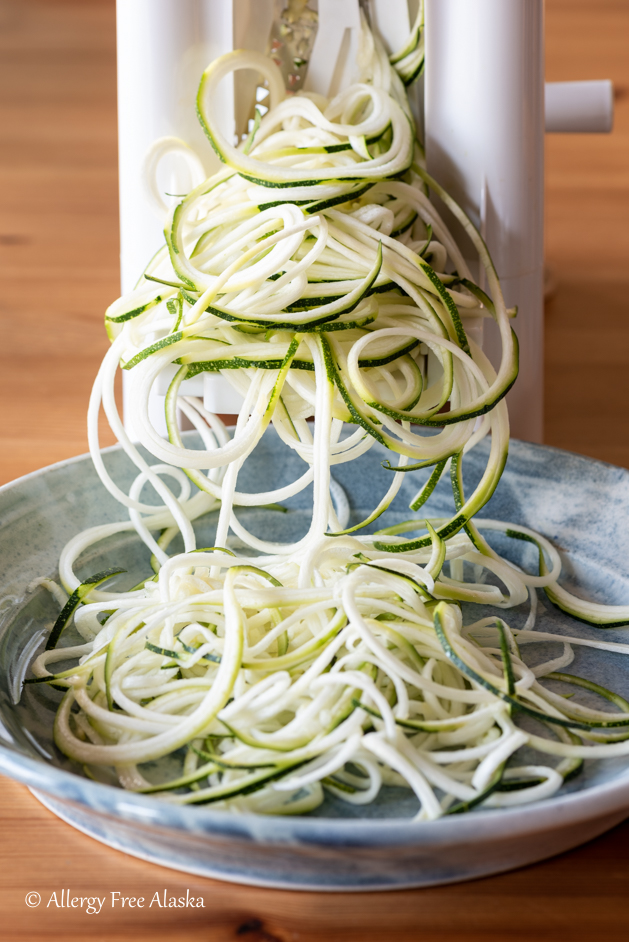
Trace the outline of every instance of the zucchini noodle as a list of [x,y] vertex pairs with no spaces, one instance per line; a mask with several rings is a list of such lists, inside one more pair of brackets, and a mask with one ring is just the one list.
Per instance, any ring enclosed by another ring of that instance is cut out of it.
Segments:
[[[109,492],[128,510],[128,521],[94,527],[71,540],[60,557],[60,580],[69,596],[26,683],[51,683],[64,690],[53,733],[59,749],[97,779],[113,768],[122,786],[166,801],[269,813],[303,813],[320,806],[326,791],[349,804],[370,804],[385,784],[411,788],[423,820],[476,807],[501,807],[548,798],[590,757],[629,755],[629,702],[591,681],[564,673],[579,644],[629,655],[629,645],[535,631],[537,587],[566,612],[600,627],[629,624],[629,606],[605,606],[580,600],[558,584],[562,560],[550,542],[525,527],[476,517],[496,489],[507,458],[510,431],[504,397],[518,374],[517,342],[487,246],[463,212],[427,173],[404,88],[423,66],[422,5],[408,45],[390,60],[365,25],[359,54],[360,80],[329,101],[308,92],[287,97],[278,68],[262,55],[238,50],[213,62],[202,76],[197,102],[200,122],[224,167],[168,209],[155,181],[161,155],[178,152],[200,180],[198,158],[172,137],[156,144],[147,158],[147,189],[155,206],[165,213],[165,241],[133,292],[112,303],[105,316],[111,344],[94,384],[88,418],[90,448],[98,475]],[[271,108],[238,147],[220,132],[215,111],[218,83],[238,69],[256,69],[269,85]],[[100,587],[120,571],[106,570],[82,581],[75,571],[82,552],[123,531],[135,531],[150,552],[154,574],[125,592]],[[366,519],[350,526],[348,498],[331,476],[332,467],[359,458],[378,443],[391,453],[389,486]],[[241,508],[274,506],[313,485],[312,513],[306,535],[289,544],[249,533],[239,516]],[[303,474],[287,485],[275,480],[272,466],[256,494],[238,490],[238,473],[272,422],[281,442],[304,462]],[[233,432],[185,390],[187,380],[219,372],[245,400]],[[406,473],[425,468],[429,476],[411,504],[413,518],[369,536],[362,531],[392,504]],[[127,493],[109,476],[98,446],[100,408],[138,472]],[[465,229],[477,253],[488,291],[479,288],[430,194],[437,194]],[[532,575],[497,554],[482,534],[494,532],[534,544],[540,569]],[[127,372],[138,440],[156,461],[150,465],[123,427],[113,392],[118,368]],[[463,487],[464,455],[488,434],[492,439],[485,471],[470,494]],[[486,316],[496,320],[502,342],[501,364],[495,370],[473,336]],[[444,474],[452,480],[453,510],[448,518],[424,518],[423,506]],[[159,377],[170,376],[165,403],[167,439],[150,423],[149,400]],[[561,653],[533,669],[523,660],[523,645],[561,641]],[[547,680],[609,700],[612,709],[595,709],[558,694]],[[194,522],[216,511],[215,546],[197,548]],[[532,600],[524,630],[511,630],[502,613]],[[461,602],[494,606],[496,613],[464,625]],[[188,447],[178,427],[181,412],[201,437],[199,447]],[[554,766],[519,758],[524,747],[554,757]],[[65,648],[57,643],[71,623],[84,642]],[[180,535],[185,551],[170,556],[168,546]],[[157,493],[160,504],[145,503],[147,484]],[[54,673],[54,663],[71,659],[75,666]]]

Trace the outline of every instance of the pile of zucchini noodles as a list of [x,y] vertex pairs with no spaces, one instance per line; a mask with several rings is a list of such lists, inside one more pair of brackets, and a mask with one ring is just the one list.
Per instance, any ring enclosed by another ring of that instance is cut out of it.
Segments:
[[[225,167],[178,200],[167,216],[164,244],[134,291],[110,306],[105,319],[112,343],[96,379],[89,411],[90,449],[102,484],[128,509],[129,521],[94,527],[69,542],[60,561],[60,579],[67,593],[45,580],[64,606],[27,683],[51,683],[65,690],[54,725],[57,748],[97,779],[113,768],[123,787],[178,803],[282,814],[312,811],[328,793],[354,805],[374,802],[383,784],[410,787],[418,798],[420,820],[483,806],[508,806],[550,797],[585,759],[629,753],[629,702],[589,681],[563,673],[577,644],[628,654],[629,646],[548,634],[535,628],[537,587],[571,614],[598,626],[629,623],[629,608],[601,606],[576,598],[558,585],[561,561],[550,542],[521,526],[473,518],[493,494],[507,459],[509,428],[504,397],[517,375],[517,344],[494,268],[482,239],[457,205],[427,174],[401,79],[367,28],[358,58],[363,78],[329,102],[314,93],[286,97],[277,68],[262,55],[238,51],[214,61],[203,75],[198,96],[199,120]],[[98,588],[119,570],[107,570],[82,583],[73,570],[82,552],[123,531],[136,531],[151,552],[155,575],[125,593]],[[267,80],[272,107],[239,147],[228,142],[218,129],[214,104],[220,80],[239,68],[255,69]],[[331,477],[331,467],[360,457],[378,442],[391,451],[391,485],[367,519],[349,527],[349,501]],[[240,508],[274,505],[313,485],[312,519],[306,536],[290,544],[268,542],[246,530]],[[238,473],[271,421],[281,441],[304,461],[304,473],[289,486],[274,486],[272,466],[259,493],[238,491]],[[181,385],[186,379],[214,370],[227,378],[245,400],[233,434]],[[127,494],[109,477],[99,450],[98,421],[100,406],[138,473]],[[362,531],[390,505],[408,471],[426,468],[428,477],[412,502],[413,519],[371,536]],[[140,441],[158,462],[149,466],[125,431],[114,400],[114,378],[120,365],[130,375]],[[497,555],[481,533],[493,530],[535,544],[540,572],[531,575]],[[473,241],[488,288],[481,291],[429,195],[439,195]],[[463,455],[490,432],[488,465],[474,492],[463,493]],[[502,361],[496,372],[471,336],[482,317],[494,317],[502,339]],[[455,508],[450,519],[423,519],[421,510],[443,474],[451,478]],[[155,381],[167,370],[172,377],[165,404],[168,441],[150,424],[148,402]],[[613,712],[587,707],[544,686],[549,677],[611,700]],[[524,644],[561,641],[562,654],[531,669],[520,651]],[[193,153],[171,139],[157,144],[148,159],[149,185],[158,204],[155,169],[163,153],[177,148],[195,166]],[[214,547],[197,549],[193,522],[212,511],[218,515]],[[417,72],[422,38],[419,28],[400,62],[407,77]],[[461,602],[494,605],[497,614],[463,625]],[[501,611],[531,600],[525,628],[511,631]],[[178,411],[199,431],[202,448],[187,448],[178,427]],[[59,648],[60,635],[72,621],[84,644]],[[517,760],[523,745],[552,758],[549,765]],[[147,484],[159,495],[160,505],[142,502]],[[169,556],[168,545],[180,534],[185,551]],[[51,665],[71,659],[77,663],[54,674]]]

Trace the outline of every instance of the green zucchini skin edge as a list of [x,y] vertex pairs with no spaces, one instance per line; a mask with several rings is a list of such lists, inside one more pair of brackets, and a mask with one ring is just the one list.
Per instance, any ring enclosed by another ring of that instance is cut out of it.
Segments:
[[116,575],[126,572],[126,570],[119,568],[112,568],[100,572],[90,577],[79,585],[70,596],[67,601],[54,624],[46,643],[45,650],[51,650],[55,648],[65,628],[78,607],[89,592]]
[[[629,627],[629,616],[619,619],[611,615],[607,617],[602,615],[598,618],[587,617],[584,612],[579,606],[579,598],[571,596],[574,601],[570,603],[563,602],[553,590],[552,586],[545,586],[544,591],[551,604],[559,610],[564,612],[584,624],[601,629],[609,629]],[[537,547],[539,554],[539,575],[545,575],[547,571],[541,545],[533,536],[506,528],[505,533],[508,537],[531,543]]]
[[443,603],[439,603],[435,609],[434,616],[434,628],[444,652],[450,661],[469,679],[483,687],[502,700],[511,707],[522,712],[531,717],[547,724],[557,725],[569,730],[581,730],[589,732],[597,730],[624,728],[629,727],[629,717],[623,720],[613,721],[587,721],[567,720],[552,716],[534,708],[528,706],[519,698],[497,688],[471,668],[457,655],[449,641],[441,622],[441,614]]

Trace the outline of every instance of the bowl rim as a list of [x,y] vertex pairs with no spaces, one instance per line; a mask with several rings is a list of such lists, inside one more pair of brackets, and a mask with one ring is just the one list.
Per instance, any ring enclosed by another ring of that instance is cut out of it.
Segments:
[[446,816],[432,821],[417,821],[410,817],[354,818],[277,815],[252,812],[233,812],[201,806],[179,805],[91,780],[22,754],[0,743],[0,773],[63,801],[82,806],[98,814],[118,818],[128,823],[178,832],[250,839],[263,843],[280,845],[296,841],[314,845],[409,846],[415,845],[436,846],[478,840],[480,831],[483,841],[507,836],[514,839],[521,835],[572,826],[580,822],[629,810],[629,768],[609,781],[589,786],[580,791],[514,807],[475,810],[469,815]]

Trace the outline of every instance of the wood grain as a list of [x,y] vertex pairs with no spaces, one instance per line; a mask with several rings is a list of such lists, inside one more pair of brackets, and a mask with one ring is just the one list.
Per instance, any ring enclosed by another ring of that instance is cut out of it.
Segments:
[[[107,344],[102,325],[103,309],[118,293],[114,0],[0,0],[0,264],[2,271],[0,298],[0,482],[86,450],[85,414],[91,383]],[[102,846],[58,821],[20,785],[0,778],[0,934],[12,942],[47,939],[150,940],[276,942],[415,940],[510,942],[626,939],[629,932],[627,905],[629,822],[579,850],[513,873],[456,886],[382,894],[325,896],[253,889],[199,879],[138,861]],[[550,443],[629,467],[629,4],[624,0],[547,0],[548,79],[613,78],[619,91],[613,136],[549,136],[547,143],[547,260],[554,287],[546,317],[546,440]],[[165,888],[176,897],[187,889],[204,899],[204,909],[111,909],[110,891],[148,899]],[[100,915],[45,906],[52,892],[64,888],[74,895],[109,897]],[[41,907],[28,910],[23,897],[34,889],[44,898]],[[112,441],[103,428],[103,444]]]
[[[451,886],[385,893],[321,894],[267,890],[209,881],[139,861],[103,846],[60,822],[19,785],[4,779],[0,809],[0,847],[5,865],[0,882],[0,907],[3,928],[11,942],[35,942],[52,939],[114,939],[118,942],[164,942],[173,938],[180,942],[311,942],[416,942],[421,939],[443,942],[546,942],[577,942],[581,940],[625,942],[629,928],[626,899],[628,822],[588,845],[544,863],[499,876]],[[46,906],[55,890],[60,901],[60,889],[70,889],[70,897],[107,897],[100,914],[89,916],[80,910]],[[161,909],[149,904],[157,890],[162,895],[165,888],[169,897],[189,894],[204,901],[204,909]],[[132,910],[111,905],[111,891],[145,899],[145,908]],[[40,893],[43,903],[34,910],[25,906],[25,894],[33,889]]]
[[551,81],[610,78],[616,86],[615,123],[612,135],[547,135],[546,146],[546,261],[555,289],[546,311],[546,387],[545,442],[627,467],[629,463],[629,203],[629,5],[623,0],[547,0],[547,78]]

